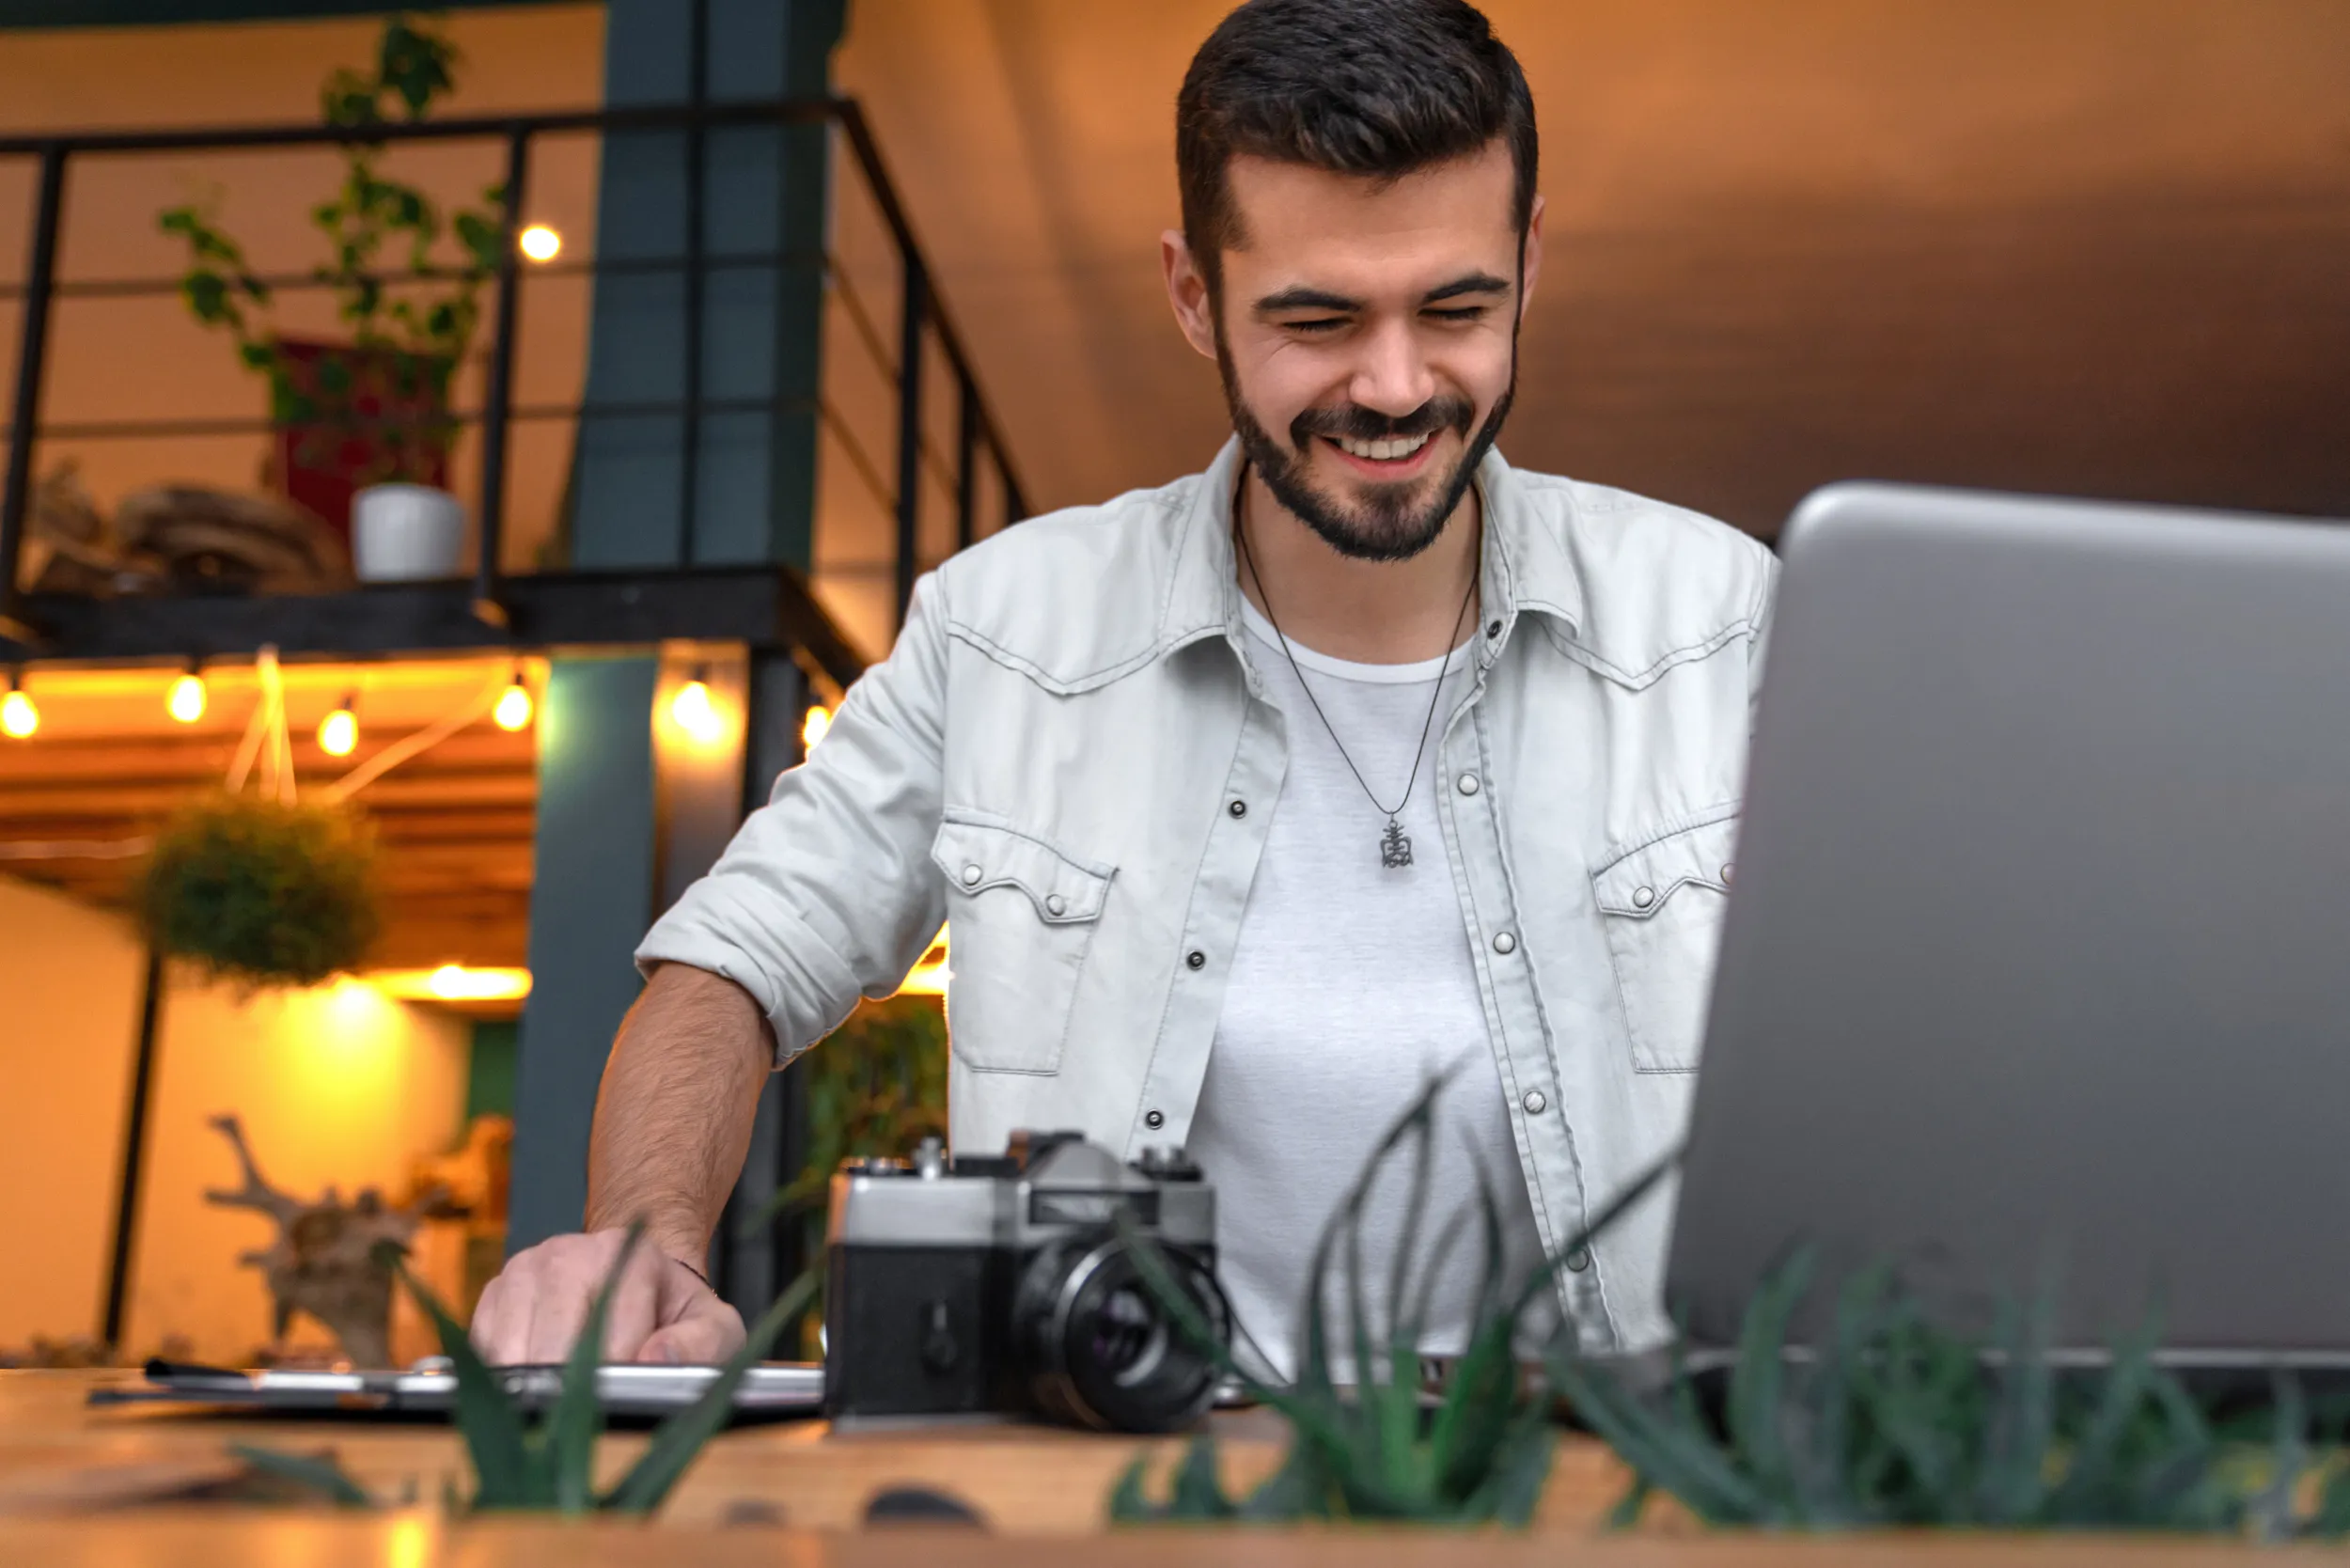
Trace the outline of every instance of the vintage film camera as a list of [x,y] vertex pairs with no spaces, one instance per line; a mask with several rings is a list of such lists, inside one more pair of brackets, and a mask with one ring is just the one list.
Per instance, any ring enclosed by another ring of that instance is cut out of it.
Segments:
[[913,1161],[849,1159],[832,1179],[825,1321],[825,1410],[832,1417],[990,1412],[1031,1413],[1109,1431],[1165,1432],[1192,1422],[1211,1406],[1218,1372],[1158,1304],[1116,1221],[1121,1211],[1149,1241],[1220,1341],[1229,1335],[1230,1310],[1214,1277],[1214,1196],[1194,1165],[1156,1149],[1131,1166],[1074,1133],[1022,1133],[1002,1156],[946,1158],[938,1139],[927,1139]]

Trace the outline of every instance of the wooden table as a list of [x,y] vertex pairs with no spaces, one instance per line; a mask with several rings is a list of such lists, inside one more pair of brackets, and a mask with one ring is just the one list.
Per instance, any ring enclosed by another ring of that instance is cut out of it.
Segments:
[[[431,1568],[550,1561],[591,1565],[760,1563],[795,1568],[933,1568],[959,1562],[1067,1568],[1107,1562],[1134,1568],[1469,1568],[1589,1563],[1634,1568],[1781,1568],[1930,1560],[1951,1568],[1995,1563],[2085,1565],[2120,1560],[2183,1568],[2243,1560],[2248,1549],[2218,1544],[1978,1538],[1770,1539],[1694,1535],[1604,1536],[1595,1528],[1622,1489],[1622,1469],[1594,1442],[1565,1441],[1532,1535],[1328,1529],[1276,1531],[1164,1530],[1100,1536],[1109,1487],[1134,1455],[1167,1444],[1017,1426],[834,1431],[816,1421],[745,1428],[719,1437],[681,1484],[656,1525],[538,1521],[450,1522],[430,1509],[375,1515],[219,1504],[87,1510],[107,1488],[212,1474],[232,1440],[308,1452],[330,1446],[355,1477],[378,1494],[438,1497],[444,1479],[467,1480],[459,1441],[446,1426],[185,1416],[152,1410],[89,1411],[85,1397],[102,1372],[0,1372],[0,1564],[171,1568],[266,1564],[274,1568]],[[907,1526],[858,1532],[874,1494],[905,1483],[953,1494],[985,1518],[986,1532]],[[1268,1412],[1219,1417],[1230,1484],[1246,1486],[1278,1462],[1283,1428]],[[602,1459],[618,1474],[643,1443],[640,1435],[614,1434]]]

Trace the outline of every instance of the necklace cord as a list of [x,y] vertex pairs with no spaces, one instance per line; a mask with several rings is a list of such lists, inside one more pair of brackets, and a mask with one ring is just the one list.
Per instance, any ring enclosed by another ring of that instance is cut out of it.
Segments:
[[1371,804],[1393,823],[1398,821],[1414,792],[1434,713],[1440,702],[1452,654],[1457,650],[1478,586],[1479,572],[1473,569],[1443,657],[1403,796],[1394,809],[1384,808],[1347,751],[1307,681],[1275,613],[1270,593],[1254,560],[1242,504],[1246,475],[1244,467],[1241,485],[1235,487],[1234,531],[1239,541],[1242,557],[1262,598],[1265,616],[1302,689],[1346,765]]

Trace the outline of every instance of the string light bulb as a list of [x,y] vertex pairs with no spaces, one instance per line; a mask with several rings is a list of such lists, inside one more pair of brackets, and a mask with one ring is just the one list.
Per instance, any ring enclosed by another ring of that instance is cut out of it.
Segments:
[[551,260],[559,253],[562,242],[558,231],[546,224],[533,224],[525,227],[518,237],[518,247],[525,258],[535,262],[544,263]]
[[30,696],[23,688],[21,674],[11,670],[6,698],[0,699],[0,733],[11,739],[26,739],[34,734],[39,724],[39,710]]
[[522,674],[517,670],[510,684],[500,696],[494,709],[494,720],[501,729],[509,732],[519,732],[530,724],[534,712],[534,703]]
[[672,700],[670,711],[672,719],[691,737],[705,744],[713,743],[722,733],[722,723],[714,706],[706,678],[706,666],[697,666],[688,682],[679,689]]
[[332,757],[347,757],[355,750],[358,740],[358,727],[353,709],[353,697],[346,695],[339,706],[321,720],[317,734],[318,744],[321,751]]
[[199,670],[192,666],[173,682],[167,698],[166,708],[171,718],[183,725],[193,725],[202,718],[208,704],[208,689]]
[[832,710],[822,705],[812,705],[805,713],[801,735],[804,752],[812,751],[829,731],[833,719]]

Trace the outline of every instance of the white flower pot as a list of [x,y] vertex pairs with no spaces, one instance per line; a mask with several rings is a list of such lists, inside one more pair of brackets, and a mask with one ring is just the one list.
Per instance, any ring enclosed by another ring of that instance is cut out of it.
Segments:
[[354,495],[352,512],[352,560],[357,578],[364,583],[444,579],[463,575],[464,509],[455,496],[438,488],[410,483],[384,483],[362,489]]

